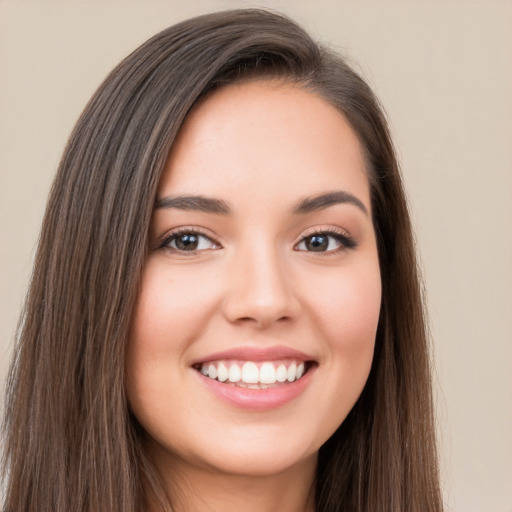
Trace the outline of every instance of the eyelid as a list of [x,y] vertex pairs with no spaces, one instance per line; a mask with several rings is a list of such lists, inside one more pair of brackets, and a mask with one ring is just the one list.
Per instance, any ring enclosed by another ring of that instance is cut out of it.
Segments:
[[[319,251],[318,254],[330,254],[354,248],[358,245],[356,241],[348,231],[338,226],[331,226],[316,226],[309,228],[301,234],[299,238],[294,245],[294,249],[297,250],[298,245],[305,241],[308,237],[316,235],[325,235],[335,237],[343,246],[337,250]],[[303,251],[306,252],[315,252],[313,251]]]
[[171,239],[181,234],[194,234],[206,238],[216,246],[218,246],[215,249],[223,247],[222,246],[215,236],[208,230],[195,226],[181,226],[170,230],[165,233],[165,234],[158,238],[157,245],[157,249],[166,249],[181,253],[189,252],[191,254],[204,251],[206,249],[186,251],[181,251],[167,246]]
[[312,235],[325,233],[326,234],[338,234],[343,236],[347,238],[351,238],[350,233],[345,229],[338,226],[328,225],[317,225],[306,229],[304,232],[302,232],[297,242],[301,241],[302,239]]

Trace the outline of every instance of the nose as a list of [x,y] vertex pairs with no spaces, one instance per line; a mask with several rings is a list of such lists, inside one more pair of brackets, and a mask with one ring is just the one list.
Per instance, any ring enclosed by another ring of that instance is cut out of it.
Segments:
[[291,275],[284,255],[279,255],[277,249],[268,246],[264,248],[260,247],[237,254],[228,277],[228,289],[223,302],[223,312],[228,321],[233,323],[251,325],[260,329],[265,329],[274,324],[292,321],[298,314],[299,304],[295,293]]

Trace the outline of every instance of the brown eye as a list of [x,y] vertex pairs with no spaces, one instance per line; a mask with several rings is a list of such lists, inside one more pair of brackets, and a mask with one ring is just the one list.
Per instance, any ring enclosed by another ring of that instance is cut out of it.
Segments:
[[177,249],[186,251],[189,250],[196,250],[198,246],[199,242],[199,237],[194,234],[181,234],[175,238],[174,242]]
[[161,247],[177,252],[192,252],[219,248],[219,246],[207,236],[193,231],[184,231],[172,234],[164,240]]
[[335,232],[318,232],[303,238],[296,247],[296,250],[300,251],[317,252],[335,252],[356,247],[356,243],[350,236]]
[[307,237],[304,241],[306,249],[310,251],[314,251],[319,252],[327,250],[329,246],[329,237],[325,235],[312,235],[314,236]]

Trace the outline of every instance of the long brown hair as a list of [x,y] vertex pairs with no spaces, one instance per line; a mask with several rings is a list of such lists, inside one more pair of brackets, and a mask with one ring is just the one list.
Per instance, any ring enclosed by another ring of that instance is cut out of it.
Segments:
[[156,35],[126,58],[105,80],[84,110],[67,144],[48,202],[26,304],[19,325],[17,345],[8,382],[4,424],[6,496],[3,508],[6,512],[140,511],[145,508],[149,488],[167,510],[171,509],[156,472],[142,450],[141,428],[129,413],[124,386],[124,354],[139,282],[147,251],[147,237],[159,180],[169,151],[187,113],[198,99],[224,84],[250,79],[281,78],[320,94],[343,113],[358,136],[366,155],[382,277],[383,297],[372,370],[363,393],[345,421],[320,450],[316,486],[316,511],[373,512],[441,512],[427,338],[410,222],[396,158],[383,112],[368,85],[337,55],[314,42],[300,27],[285,17],[266,11],[249,9],[204,15],[178,24]]

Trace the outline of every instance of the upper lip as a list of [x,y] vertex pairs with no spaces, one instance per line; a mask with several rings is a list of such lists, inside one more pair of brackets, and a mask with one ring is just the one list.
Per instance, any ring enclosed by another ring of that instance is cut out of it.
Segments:
[[239,360],[260,362],[287,359],[293,359],[299,361],[311,361],[315,360],[312,356],[292,348],[284,346],[277,345],[269,347],[251,347],[249,346],[237,347],[223,351],[212,353],[193,361],[191,365],[221,360]]

